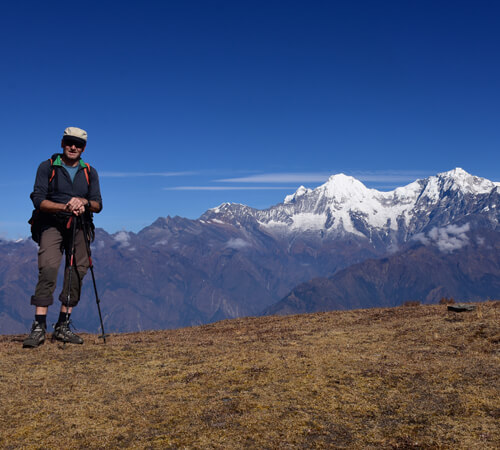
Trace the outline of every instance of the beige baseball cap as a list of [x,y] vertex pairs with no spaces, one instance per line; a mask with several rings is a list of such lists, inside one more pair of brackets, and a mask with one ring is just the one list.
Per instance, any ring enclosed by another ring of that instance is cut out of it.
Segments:
[[63,140],[66,138],[71,138],[81,142],[85,145],[87,142],[87,132],[84,130],[80,128],[76,127],[67,127],[64,131],[63,136]]

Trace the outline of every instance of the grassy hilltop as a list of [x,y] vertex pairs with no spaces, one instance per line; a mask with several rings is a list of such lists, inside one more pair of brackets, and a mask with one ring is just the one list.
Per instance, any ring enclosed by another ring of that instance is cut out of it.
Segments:
[[0,336],[0,448],[316,448],[499,448],[500,439],[500,302],[479,303],[475,312],[459,313],[447,312],[446,306],[423,306],[322,313],[283,317],[248,318],[177,330],[112,335],[105,346],[95,335],[83,335],[86,342],[81,347],[48,342],[37,350],[22,349],[22,336]]

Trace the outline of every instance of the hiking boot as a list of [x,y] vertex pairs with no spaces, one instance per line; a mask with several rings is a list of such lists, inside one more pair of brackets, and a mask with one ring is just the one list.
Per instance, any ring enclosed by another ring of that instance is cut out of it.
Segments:
[[32,325],[31,331],[29,335],[23,342],[23,348],[35,348],[44,343],[45,339],[45,335],[46,329],[45,325],[41,324],[36,321],[34,321]]
[[83,339],[71,331],[69,327],[70,322],[65,322],[57,323],[54,328],[54,332],[51,339],[55,339],[59,341],[71,343],[76,344],[83,344]]

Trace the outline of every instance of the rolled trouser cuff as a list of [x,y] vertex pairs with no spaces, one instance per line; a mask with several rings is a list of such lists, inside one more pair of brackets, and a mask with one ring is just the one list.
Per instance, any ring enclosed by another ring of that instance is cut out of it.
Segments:
[[69,307],[73,307],[77,305],[79,301],[79,297],[74,296],[70,296],[70,299],[68,303],[68,300],[67,295],[63,295],[63,293],[62,292],[59,296],[59,301],[65,306]]
[[47,307],[53,304],[53,297],[42,298],[40,297],[32,296],[31,299],[31,305],[42,307]]

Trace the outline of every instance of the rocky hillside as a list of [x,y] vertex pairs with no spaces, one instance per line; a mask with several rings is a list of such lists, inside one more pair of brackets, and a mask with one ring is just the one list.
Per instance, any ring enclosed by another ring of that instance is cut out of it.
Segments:
[[475,301],[500,298],[500,233],[483,230],[478,230],[473,240],[469,240],[466,233],[461,233],[461,239],[467,239],[467,243],[456,249],[451,248],[459,239],[455,236],[440,243],[418,242],[407,249],[380,259],[370,259],[340,271],[330,277],[316,278],[294,288],[284,299],[265,310],[263,314],[293,314],[341,309],[364,308],[380,306],[396,306],[408,301],[417,301],[425,303],[436,303],[442,298],[453,298],[458,301]]

